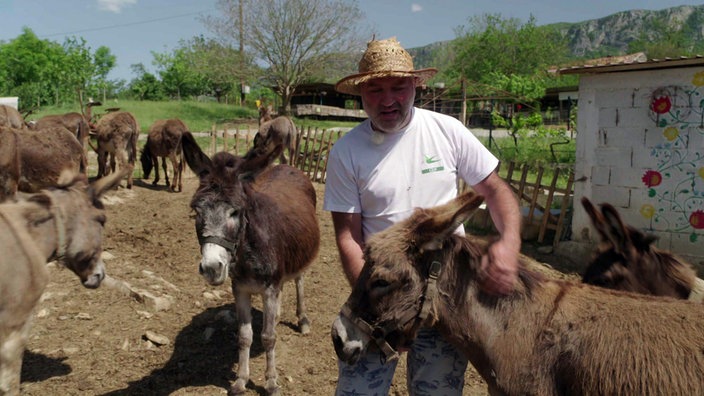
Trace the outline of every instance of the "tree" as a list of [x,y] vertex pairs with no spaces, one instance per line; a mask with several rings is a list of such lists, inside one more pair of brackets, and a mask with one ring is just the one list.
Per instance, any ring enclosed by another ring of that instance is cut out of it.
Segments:
[[321,70],[334,70],[330,66],[340,54],[348,54],[361,47],[364,29],[360,29],[360,21],[363,21],[363,15],[355,2],[339,0],[219,0],[218,6],[223,16],[219,19],[215,18],[206,19],[209,25],[220,37],[240,44],[240,48],[246,48],[256,61],[266,65],[266,77],[277,90],[281,98],[284,113],[289,113],[291,98],[297,86],[311,80],[313,76],[321,74]]
[[220,103],[226,95],[234,92],[238,82],[258,74],[258,69],[253,63],[252,59],[247,57],[238,50],[213,38],[205,38],[201,36],[193,38],[187,42],[182,42],[181,46],[185,60],[191,69],[205,80],[205,83]]
[[203,93],[202,79],[189,65],[187,61],[187,57],[183,48],[178,48],[170,54],[162,54],[151,52],[154,59],[153,63],[157,68],[162,84],[164,92],[169,96],[180,100],[184,96],[197,95]]
[[162,86],[154,75],[148,72],[143,64],[140,63],[131,65],[131,70],[137,77],[130,82],[130,90],[139,100],[161,100],[164,96]]
[[456,30],[457,37],[453,42],[455,57],[450,66],[450,72],[455,75],[464,77],[470,80],[488,83],[491,75],[498,73],[507,76],[544,76],[550,64],[558,64],[568,56],[567,45],[553,29],[536,26],[533,15],[525,24],[516,18],[504,19],[498,14],[484,14],[483,16],[470,18],[468,27],[461,27]]
[[109,47],[101,46],[94,53],[93,57],[95,68],[95,83],[102,92],[103,100],[105,103],[108,89],[111,85],[113,89],[118,85],[115,82],[111,83],[108,81],[107,76],[112,69],[116,66],[116,56],[111,53]]
[[105,81],[106,75],[115,63],[115,59],[106,47],[101,48],[93,55],[83,38],[67,38],[62,45],[46,40],[40,40],[31,29],[25,28],[19,36],[7,43],[0,43],[0,69],[3,77],[0,86],[4,94],[19,96],[21,109],[28,109],[50,103],[58,104],[62,101],[74,102],[77,97],[80,103],[85,93],[98,93],[98,82]]

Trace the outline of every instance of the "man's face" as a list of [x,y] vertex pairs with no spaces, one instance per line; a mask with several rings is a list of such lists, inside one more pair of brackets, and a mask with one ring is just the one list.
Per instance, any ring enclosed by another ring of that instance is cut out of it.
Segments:
[[411,112],[415,97],[415,79],[412,77],[386,77],[370,80],[360,85],[360,92],[363,106],[375,129],[388,133],[393,133],[398,131],[405,127],[410,120]]

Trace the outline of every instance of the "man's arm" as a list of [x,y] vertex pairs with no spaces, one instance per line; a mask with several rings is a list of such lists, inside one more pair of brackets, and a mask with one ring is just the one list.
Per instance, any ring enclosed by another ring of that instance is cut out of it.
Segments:
[[483,195],[493,221],[501,237],[489,247],[487,255],[482,258],[482,266],[486,277],[483,283],[483,287],[487,292],[495,294],[506,294],[510,293],[517,278],[518,266],[518,258],[521,246],[521,238],[520,234],[521,218],[519,207],[515,196],[508,184],[500,178],[496,172],[492,172],[486,179],[472,187],[477,193]]
[[354,286],[358,278],[364,264],[363,251],[363,245],[362,218],[360,213],[353,213],[331,212],[338,249],[344,272],[351,286]]

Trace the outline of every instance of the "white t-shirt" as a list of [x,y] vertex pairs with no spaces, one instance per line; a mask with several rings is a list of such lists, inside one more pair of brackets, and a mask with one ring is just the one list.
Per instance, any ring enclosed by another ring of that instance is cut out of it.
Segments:
[[[445,203],[456,197],[458,176],[471,186],[485,179],[498,166],[498,159],[476,139],[474,135],[456,119],[446,115],[414,107],[413,117],[406,129],[393,134],[378,134],[372,130],[370,120],[366,120],[339,139],[332,148],[327,165],[327,175],[323,209],[327,211],[349,213],[361,213],[364,239],[406,218],[418,207],[431,207]],[[382,139],[372,139],[375,133]]]

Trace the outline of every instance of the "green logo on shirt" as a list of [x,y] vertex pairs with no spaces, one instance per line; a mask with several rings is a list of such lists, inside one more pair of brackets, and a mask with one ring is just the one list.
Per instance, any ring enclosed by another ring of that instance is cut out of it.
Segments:
[[440,159],[436,159],[436,158],[434,155],[430,156],[425,155],[425,162],[426,164],[430,164],[435,163],[440,161]]
[[[444,170],[444,166],[440,164],[437,164],[432,167],[423,169],[421,171],[422,174],[426,174],[429,173],[442,171]],[[436,155],[424,155],[424,160],[425,164],[430,165],[435,164],[441,161]]]

